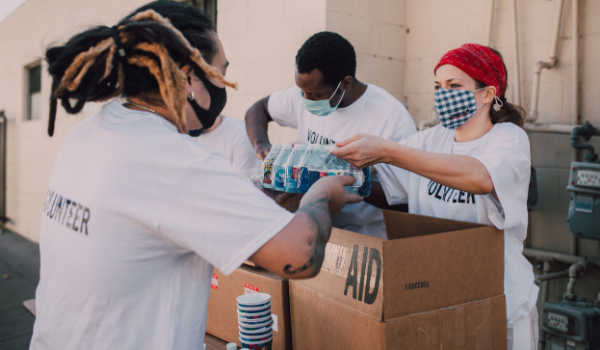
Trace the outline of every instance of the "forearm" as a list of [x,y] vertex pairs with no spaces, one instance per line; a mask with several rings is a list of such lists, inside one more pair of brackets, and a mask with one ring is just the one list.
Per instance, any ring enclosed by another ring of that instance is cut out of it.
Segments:
[[258,101],[247,110],[245,117],[246,127],[248,136],[254,148],[259,144],[270,143],[267,132],[268,128],[268,123],[272,120],[266,109],[264,99]]
[[414,149],[394,143],[389,143],[386,152],[387,156],[384,162],[393,165],[415,173],[451,188],[479,195],[492,193],[493,189],[493,183],[487,170],[481,162],[471,156],[435,153]]
[[309,278],[315,276],[320,270],[324,257],[326,244],[329,239],[331,228],[331,218],[328,200],[326,194],[321,192],[320,194],[311,195],[303,198],[293,220],[278,234],[268,242],[249,259],[254,263],[283,277],[293,279]]
[[295,275],[305,272],[312,276],[316,275],[320,270],[324,258],[326,245],[329,239],[331,231],[331,216],[327,197],[323,194],[314,198],[303,198],[299,208],[296,213],[296,218],[304,222],[305,226],[309,228],[310,233],[308,236],[307,245],[310,251],[308,260],[302,266],[295,266],[292,264],[287,264],[284,268],[284,273],[291,278]]

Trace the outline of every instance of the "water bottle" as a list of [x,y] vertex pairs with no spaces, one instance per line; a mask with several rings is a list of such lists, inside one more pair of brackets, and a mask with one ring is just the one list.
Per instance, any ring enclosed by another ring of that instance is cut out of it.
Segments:
[[[349,174],[355,178],[355,183],[350,186],[345,186],[345,191],[351,194],[362,195],[359,193],[364,193],[364,190],[360,191],[365,184],[365,169],[359,169],[352,165],[353,164],[348,164],[348,170]],[[367,167],[367,172],[370,169]],[[370,185],[369,187],[369,193],[370,191]]]
[[280,153],[273,163],[273,167],[274,181],[272,189],[280,191],[285,191],[285,185],[286,181],[285,172],[285,166],[292,152],[293,148],[291,144],[284,144],[281,149]]
[[334,146],[326,146],[324,147],[326,154],[324,159],[324,163],[323,167],[328,176],[337,176],[350,175],[349,167],[349,163],[334,156],[329,152],[333,149],[338,147]]
[[[355,183],[350,186],[345,186],[346,192],[366,197],[370,194],[371,185],[370,180],[370,168],[359,169],[353,165],[330,154],[330,156],[326,161],[326,166],[328,170],[328,175],[331,176],[352,175],[355,179]],[[335,146],[327,146],[326,148],[328,152],[337,147]]]
[[261,181],[262,186],[266,188],[272,188],[274,180],[273,165],[274,162],[281,150],[282,146],[281,144],[273,144],[270,152],[264,160],[263,163],[263,173]]
[[329,151],[318,145],[309,145],[303,158],[300,163],[299,168],[298,193],[306,193],[311,186],[320,178],[328,175],[325,168],[325,161],[329,155]]
[[303,144],[297,144],[293,146],[293,150],[285,165],[285,192],[294,193],[298,193],[298,187],[299,169],[298,167],[307,149],[307,145]]

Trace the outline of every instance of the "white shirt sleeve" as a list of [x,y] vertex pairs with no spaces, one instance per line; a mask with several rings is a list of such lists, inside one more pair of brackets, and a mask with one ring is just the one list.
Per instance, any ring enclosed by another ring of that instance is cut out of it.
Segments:
[[225,274],[230,274],[254,253],[279,232],[294,218],[293,214],[280,207],[276,203],[254,187],[251,181],[233,169],[228,160],[217,154],[213,154],[203,161],[191,163],[178,180],[173,189],[172,195],[158,219],[158,231],[179,245],[193,251]]
[[243,173],[255,173],[260,172],[261,168],[261,163],[255,155],[255,151],[250,142],[245,132],[236,139],[234,147],[233,154],[232,164],[234,168]]
[[[530,180],[531,164],[529,139],[523,129],[511,123],[503,123],[495,127],[499,129],[494,136],[488,143],[482,155],[476,157],[486,168],[493,182],[494,188],[499,200],[501,207],[498,207],[498,202],[493,199],[491,194],[481,197],[484,201],[489,219],[497,228],[506,230],[521,225],[527,225],[527,199]],[[522,241],[526,237],[519,237]]]
[[391,128],[391,132],[387,139],[399,142],[405,139],[411,135],[416,133],[417,131],[415,124],[411,116],[403,105],[401,109],[400,107],[397,112],[398,114],[398,118],[392,118],[398,122]]
[[229,116],[223,116],[223,121],[221,127],[226,127],[221,134],[222,135],[227,134],[226,143],[222,147],[229,149],[226,154],[230,155],[232,164],[235,169],[243,173],[256,173],[260,172],[261,162],[255,155],[255,151],[248,137],[244,122]]
[[297,129],[298,127],[298,118],[299,118],[302,106],[302,102],[301,91],[299,87],[295,86],[271,94],[268,103],[268,110],[270,115],[275,122],[281,126],[290,127]]

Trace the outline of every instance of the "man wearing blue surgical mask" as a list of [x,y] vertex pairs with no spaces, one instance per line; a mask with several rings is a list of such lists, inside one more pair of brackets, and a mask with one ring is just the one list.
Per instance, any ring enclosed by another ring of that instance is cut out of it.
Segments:
[[[246,113],[246,128],[257,157],[262,160],[269,153],[271,146],[267,133],[268,123],[273,121],[282,126],[298,129],[297,137],[299,142],[323,145],[334,144],[358,133],[371,134],[398,142],[416,131],[414,122],[403,104],[383,89],[374,85],[360,82],[356,77],[356,56],[353,46],[339,34],[331,32],[320,32],[309,38],[298,51],[296,58],[295,86],[274,93],[256,102]],[[382,189],[374,176],[371,195],[360,203],[348,205],[340,212],[332,216],[333,226],[382,238],[386,238],[382,212],[378,208],[388,208]]]

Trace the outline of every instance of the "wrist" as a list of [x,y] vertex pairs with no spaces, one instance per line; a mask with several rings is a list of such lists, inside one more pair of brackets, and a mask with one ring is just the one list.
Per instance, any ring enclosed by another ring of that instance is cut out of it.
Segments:
[[254,145],[255,149],[266,146],[270,146],[271,145],[269,141],[269,140],[260,139],[256,139],[255,141],[254,139]]
[[394,162],[396,153],[398,152],[397,148],[398,144],[395,142],[390,140],[386,140],[386,141],[383,148],[383,153],[384,155],[382,161],[379,163],[383,163],[390,164]]
[[326,186],[322,186],[321,187],[319,183],[315,183],[306,193],[303,197],[300,203],[300,206],[303,206],[304,204],[314,202],[325,198],[329,204],[331,196],[329,188]]

